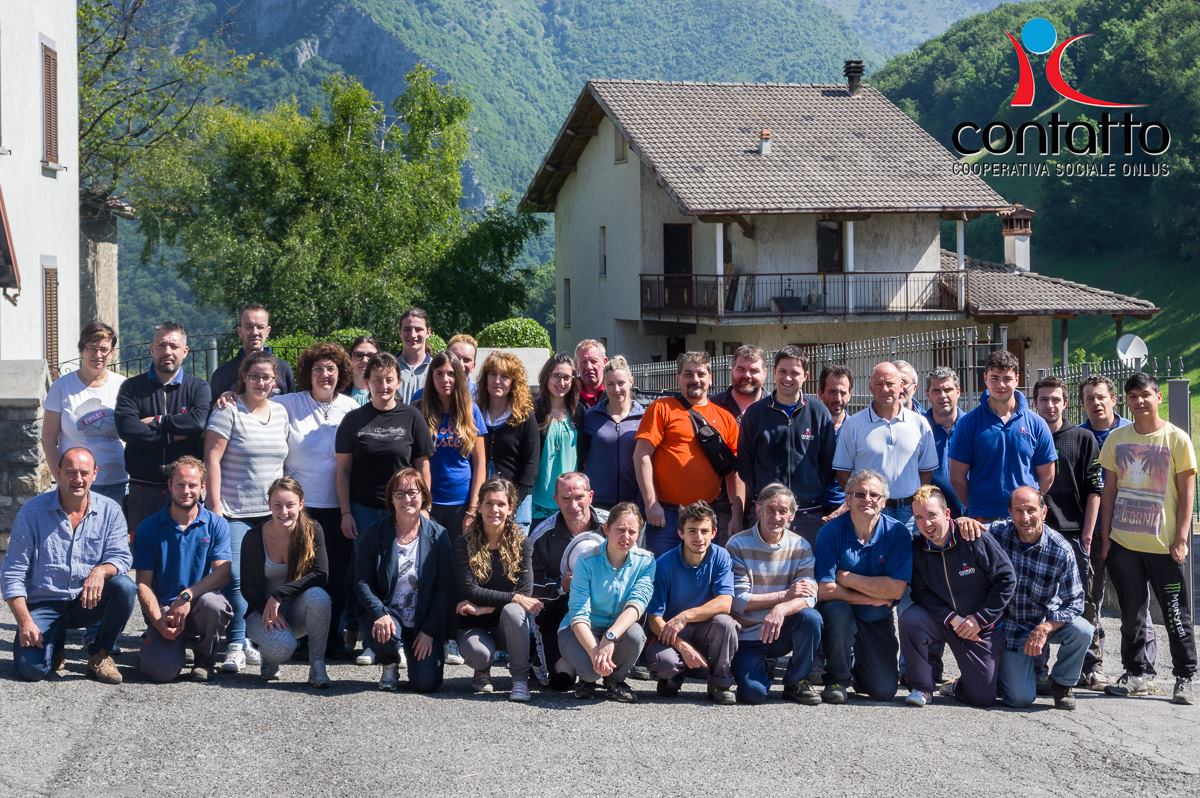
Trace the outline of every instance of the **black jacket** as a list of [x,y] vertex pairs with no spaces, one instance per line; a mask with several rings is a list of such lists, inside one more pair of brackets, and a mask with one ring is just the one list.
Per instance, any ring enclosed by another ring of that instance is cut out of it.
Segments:
[[266,591],[265,558],[262,523],[249,530],[243,538],[240,565],[241,592],[248,606],[246,616],[262,611],[268,599],[272,596],[285,608],[308,588],[323,587],[328,583],[329,568],[322,527],[314,522],[314,560],[310,570],[295,580],[286,582],[268,595]]
[[509,480],[517,487],[519,501],[523,500],[532,488],[537,473],[540,456],[541,437],[535,415],[531,413],[522,424],[510,425],[507,420],[498,426],[488,428],[485,444],[487,461],[494,466],[496,475]]
[[826,490],[833,476],[832,465],[836,443],[833,421],[826,407],[813,396],[802,396],[800,405],[790,417],[777,406],[774,394],[769,394],[747,409],[741,421],[738,445],[738,472],[746,487],[746,501],[753,502],[761,489],[772,482],[779,482],[792,489],[800,508],[817,506],[823,503]]
[[973,541],[964,541],[952,523],[948,547],[943,550],[933,550],[922,535],[913,540],[912,600],[945,625],[954,614],[964,617],[974,616],[981,629],[990,629],[1001,619],[1015,592],[1016,583],[1014,566],[993,536],[985,533]]
[[[209,381],[213,397],[218,397],[227,391],[233,391],[238,380],[238,370],[241,362],[245,355],[245,350],[240,350],[234,358],[215,369]],[[295,379],[290,364],[284,359],[276,356],[276,380],[274,394],[288,394],[295,392]]]
[[[201,379],[181,373],[181,380],[163,385],[151,371],[127,379],[120,387],[115,405],[115,420],[119,437],[126,442],[125,455],[126,470],[134,481],[158,485],[166,484],[164,467],[182,456],[202,457],[203,436],[211,404],[211,395],[208,383]],[[154,426],[143,423],[141,418],[160,417]]]
[[[543,610],[537,617],[538,626],[557,628],[567,611],[569,596],[561,590],[561,560],[567,546],[574,537],[567,527],[561,513],[556,513],[532,530],[529,540],[531,544],[531,561],[533,595],[543,600]],[[604,531],[597,511],[593,508],[587,530],[603,535]]]
[[[418,587],[415,611],[415,628],[437,640],[447,640],[452,609],[453,584],[451,542],[445,528],[428,518],[422,517],[419,530]],[[395,591],[397,581],[396,558],[393,553],[395,534],[394,520],[388,518],[362,532],[355,543],[355,590],[361,618],[369,624],[389,613],[387,605]]]

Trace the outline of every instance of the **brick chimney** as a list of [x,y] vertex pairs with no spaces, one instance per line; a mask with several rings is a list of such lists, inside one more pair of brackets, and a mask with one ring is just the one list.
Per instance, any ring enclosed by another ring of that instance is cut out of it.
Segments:
[[764,128],[760,130],[758,146],[758,151],[760,155],[767,156],[771,154],[772,150],[772,131],[768,128]]
[[1002,220],[1002,233],[1004,245],[1004,264],[1019,272],[1030,272],[1030,240],[1032,232],[1032,219],[1036,212],[1020,204],[1015,204],[1009,210],[998,213]]
[[855,59],[845,61],[844,66],[844,74],[848,82],[848,91],[851,97],[856,96],[860,93],[862,77],[864,73],[864,66],[862,60]]

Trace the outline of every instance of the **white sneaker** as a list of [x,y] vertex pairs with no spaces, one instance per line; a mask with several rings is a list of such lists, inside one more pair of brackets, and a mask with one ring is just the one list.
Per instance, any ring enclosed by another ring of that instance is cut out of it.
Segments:
[[461,655],[456,641],[450,640],[445,645],[445,664],[452,665],[462,665],[465,661]]
[[239,673],[246,665],[246,658],[241,644],[228,644],[226,656],[221,666],[221,671],[225,673]]
[[368,666],[375,664],[375,652],[369,647],[363,650],[355,659],[355,665]]
[[381,676],[378,686],[380,690],[393,692],[398,690],[398,672],[397,665],[383,665]]
[[250,666],[260,666],[262,662],[261,654],[257,648],[253,646],[252,642],[248,639],[246,639],[243,646],[243,651],[246,664]]
[[403,648],[401,648],[398,653],[398,661],[397,665],[399,669],[403,670],[407,669],[407,663],[405,654]]

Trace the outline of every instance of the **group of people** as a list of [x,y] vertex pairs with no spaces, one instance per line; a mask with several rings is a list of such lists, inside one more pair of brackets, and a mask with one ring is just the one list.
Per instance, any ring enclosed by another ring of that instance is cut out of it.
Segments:
[[[1192,704],[1196,654],[1184,569],[1197,465],[1188,436],[1158,415],[1162,396],[1153,377],[1134,373],[1123,388],[1132,423],[1116,414],[1116,386],[1093,376],[1079,388],[1087,423],[1067,422],[1068,388],[1055,377],[1038,381],[1029,400],[1017,390],[1019,362],[1005,350],[987,356],[980,404],[964,412],[957,372],[937,367],[925,377],[923,407],[911,364],[881,361],[868,376],[871,402],[856,414],[847,413],[856,375],[844,366],[825,366],[815,396],[802,393],[810,368],[802,348],[738,348],[729,389],[713,395],[709,355],[690,351],[678,358],[678,393],[641,402],[628,363],[591,338],[545,362],[534,397],[521,359],[495,350],[479,365],[471,336],[453,336],[444,352],[429,352],[430,318],[418,307],[402,314],[397,356],[364,335],[348,347],[320,342],[300,353],[296,370],[268,349],[269,313],[256,303],[243,309],[237,329],[243,348],[206,381],[186,374],[187,331],[169,321],[156,329],[148,372],[125,379],[108,370],[117,339],[108,325],[90,323],[80,337],[81,368],[55,381],[45,403],[42,444],[58,485],[20,509],[0,571],[0,586],[17,622],[14,657],[19,678],[37,681],[62,667],[66,629],[86,628],[89,675],[107,684],[123,681],[112,656],[136,604],[145,618],[139,669],[149,681],[171,682],[188,666],[195,681],[256,666],[266,680],[306,647],[310,685],[328,687],[330,659],[381,665],[380,689],[397,690],[402,669],[415,692],[440,690],[447,663],[469,666],[473,691],[491,694],[493,665],[508,662],[511,701],[530,701],[533,686],[634,703],[631,673],[657,679],[657,695],[675,696],[688,678],[704,679],[711,702],[761,704],[781,672],[783,698],[803,704],[845,703],[850,693],[889,702],[907,685],[906,705],[920,707],[941,695],[975,706],[1029,706],[1039,693],[1072,710],[1079,686],[1123,697],[1155,694],[1156,638],[1147,612],[1152,592],[1163,610],[1175,678],[1173,702]],[[1099,616],[1107,570],[1120,608],[1122,676],[1106,679]],[[959,679],[942,679],[947,646],[958,664]]]

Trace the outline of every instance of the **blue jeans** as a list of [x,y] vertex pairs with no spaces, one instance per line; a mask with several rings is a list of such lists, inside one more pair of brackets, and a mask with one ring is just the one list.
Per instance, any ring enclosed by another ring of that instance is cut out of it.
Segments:
[[361,637],[375,654],[377,662],[382,665],[397,664],[402,646],[406,660],[409,685],[415,692],[428,693],[435,692],[442,686],[444,674],[444,648],[445,640],[433,638],[430,654],[423,660],[417,661],[413,649],[418,633],[417,629],[403,626],[396,611],[388,606],[388,611],[391,616],[397,631],[389,641],[380,644],[371,633],[371,622],[364,620],[361,626]]
[[227,642],[231,645],[243,645],[245,641],[245,631],[246,625],[245,616],[248,606],[240,591],[240,563],[242,555],[242,542],[249,529],[265,520],[269,517],[235,519],[226,517],[230,529],[231,557],[231,577],[223,592],[233,609],[233,617],[227,629]]
[[882,513],[891,518],[904,524],[908,529],[910,534],[914,534],[915,527],[914,524],[912,506],[910,505],[892,508],[886,506]]
[[681,543],[678,534],[678,507],[674,505],[661,504],[663,509],[665,524],[661,527],[647,524],[645,528],[645,546],[656,558],[676,547]]
[[89,655],[102,651],[111,652],[132,613],[136,598],[136,586],[127,575],[122,574],[106,580],[98,605],[90,609],[83,608],[81,600],[40,602],[27,605],[30,615],[42,633],[45,644],[41,647],[25,647],[20,644],[18,635],[14,640],[14,661],[19,678],[26,681],[40,681],[50,673],[54,655],[65,643],[65,634],[68,629],[86,627],[98,622],[99,628],[96,638],[88,647]]
[[[373,508],[352,502],[351,507],[351,512],[356,525],[358,534],[360,535],[373,525],[390,517],[392,512],[390,508]],[[353,564],[350,569],[353,570]]]
[[826,684],[848,685],[852,680],[857,692],[864,693],[873,700],[892,701],[898,689],[898,657],[899,645],[893,617],[890,613],[877,621],[864,621],[857,617],[852,606],[842,600],[822,601],[818,607],[824,619],[824,648],[826,659]]
[[[1054,644],[1059,646],[1056,662],[1050,674],[1052,681],[1064,687],[1074,687],[1080,678],[1084,660],[1091,643],[1094,627],[1081,617],[1076,617],[1072,622],[1051,633],[1048,638],[1047,645]],[[1026,707],[1032,705],[1036,697],[1036,667],[1038,658],[1027,655],[1022,651],[1005,650],[1000,657],[999,678],[1000,696],[1009,707]]]
[[772,680],[771,673],[767,666],[767,660],[781,657],[790,653],[791,657],[783,679],[785,687],[809,678],[821,643],[823,620],[819,612],[809,607],[785,619],[780,635],[772,644],[765,644],[759,639],[740,640],[732,664],[733,675],[737,685],[737,698],[739,702],[754,705],[765,703]]
[[[91,489],[92,491],[116,502],[123,508],[128,482],[121,482],[105,485],[98,485],[94,484]],[[131,533],[136,530],[130,530]]]

